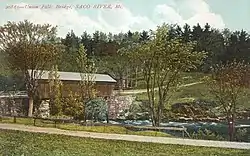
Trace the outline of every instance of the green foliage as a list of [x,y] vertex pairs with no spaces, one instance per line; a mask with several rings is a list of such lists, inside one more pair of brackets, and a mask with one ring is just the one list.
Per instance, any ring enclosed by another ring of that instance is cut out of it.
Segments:
[[[237,30],[233,32],[227,28],[221,31],[218,30],[218,29],[211,27],[208,22],[203,28],[200,24],[194,25],[191,29],[191,25],[186,24],[182,27],[176,24],[174,25],[168,25],[169,33],[167,37],[168,41],[172,39],[181,39],[182,42],[186,43],[191,42],[195,42],[197,43],[194,48],[194,50],[199,51],[207,51],[207,57],[202,64],[197,67],[199,69],[191,71],[205,72],[209,72],[212,65],[221,62],[226,62],[233,59],[249,61],[250,60],[247,52],[250,46],[249,38],[249,34],[244,30],[238,31]],[[149,41],[154,37],[151,31],[142,30],[141,32],[135,32],[129,31],[124,33],[114,34],[106,34],[102,32],[96,31],[95,33],[91,34],[87,32],[83,32],[81,36],[77,37],[73,31],[69,32],[62,40],[62,42],[66,47],[66,51],[63,58],[62,64],[66,70],[74,71],[74,65],[76,68],[75,59],[75,53],[79,48],[79,44],[83,44],[86,48],[86,52],[89,57],[97,57],[101,60],[107,57],[118,58],[120,57],[113,56],[118,53],[119,49],[123,47],[130,50],[127,51],[133,52],[133,48],[129,49],[129,47],[133,47],[133,44],[145,43]],[[99,63],[99,68],[106,68],[103,63]],[[134,71],[130,69],[128,75],[133,75]],[[129,63],[134,67],[138,65],[135,61],[134,64]],[[107,69],[103,72],[109,72]],[[120,64],[123,64],[122,59]],[[113,72],[109,73],[113,75]]]
[[80,44],[80,46],[78,52],[78,56],[76,61],[78,66],[78,69],[83,73],[87,71],[88,70],[88,66],[87,66],[89,62],[88,61],[88,60],[85,47],[83,46],[85,45]]
[[239,62],[235,60],[234,61],[224,64],[216,65],[212,70],[211,76],[207,78],[207,85],[210,92],[214,97],[219,104],[222,109],[223,112],[226,116],[229,126],[230,131],[229,135],[231,141],[234,137],[234,132],[235,134],[234,126],[230,127],[230,123],[235,124],[236,117],[239,106],[239,102],[245,90],[243,89],[249,86],[248,77],[249,69],[249,65],[244,62]]
[[[17,23],[15,22],[8,22],[2,26],[0,26],[0,39],[1,51],[3,51],[3,55],[9,67],[12,71],[20,71],[25,77],[26,88],[29,96],[29,108],[28,115],[32,117],[33,111],[33,100],[36,94],[38,85],[36,80],[42,75],[42,71],[50,68],[52,64],[54,64],[57,59],[61,50],[60,44],[54,40],[56,37],[56,27],[52,27],[51,25],[47,24],[42,25],[38,24],[34,24],[26,20]],[[30,69],[31,73],[28,73]]]
[[224,138],[218,135],[217,135],[211,131],[206,129],[205,130],[199,129],[198,131],[193,133],[191,136],[193,139],[197,139],[208,140],[225,140]]
[[169,134],[163,132],[153,131],[138,131],[136,132],[132,132],[128,134],[131,134],[135,135],[150,136],[165,137],[174,137]]
[[[121,47],[123,48],[118,49],[116,54],[115,54],[111,56],[105,56],[100,59],[99,63],[101,67],[100,68],[104,71],[109,73],[113,76],[118,80],[118,83],[119,89],[124,89],[124,87],[123,80],[127,78],[128,78],[128,74],[131,69],[130,68],[131,63],[129,58],[128,56],[129,48],[125,47]],[[117,61],[118,60],[120,61]]]
[[241,128],[237,129],[237,130],[235,134],[236,140],[240,141],[244,140],[247,136],[247,129],[245,128]]
[[91,100],[87,102],[86,107],[86,112],[87,118],[92,120],[94,119],[95,121],[104,120],[107,118],[107,107],[108,107],[106,102],[102,99],[98,98]]
[[172,104],[171,108],[171,112],[177,115],[177,116],[184,117],[190,117],[195,119],[204,118],[208,118],[208,117],[212,118],[216,117],[216,115],[213,109],[214,108],[216,107],[216,103],[212,101],[196,100],[192,100],[194,101],[178,103]]
[[[190,63],[185,57],[188,51],[192,51],[195,56],[196,52],[207,51],[207,58],[202,62],[197,61],[195,65],[197,69],[191,69],[191,71],[202,72],[211,72],[210,66],[219,62],[226,63],[233,60],[249,62],[250,61],[248,53],[250,45],[249,38],[249,34],[244,30],[232,32],[228,29],[220,31],[207,24],[203,27],[198,24],[192,28],[187,24],[182,28],[178,25],[171,25],[164,28],[159,26],[158,33],[150,31],[120,33],[118,34],[107,34],[97,31],[92,35],[87,32],[83,32],[82,36],[78,36],[72,31],[65,36],[61,41],[65,47],[61,47],[60,43],[56,40],[56,27],[47,24],[41,25],[34,24],[27,21],[16,23],[11,21],[0,27],[0,42],[1,46],[0,63],[0,71],[5,75],[14,72],[8,69],[25,71],[26,79],[27,89],[30,96],[34,96],[36,92],[36,81],[35,77],[39,77],[41,73],[36,73],[34,77],[29,77],[26,71],[26,69],[32,69],[32,71],[39,69],[50,69],[51,64],[54,64],[54,60],[57,60],[58,52],[65,49],[61,54],[63,55],[60,60],[59,69],[65,71],[79,71],[86,72],[86,65],[90,57],[98,58],[99,64],[97,64],[98,69],[104,68],[98,72],[106,72],[118,79],[123,79],[132,78],[132,81],[138,81],[138,88],[147,88],[145,81],[140,79],[144,76],[140,75],[143,70],[142,65],[153,63],[156,65],[152,67],[160,69],[166,65],[170,69],[158,71],[163,75],[172,70],[171,61],[175,67],[178,67],[178,60],[181,60],[181,64]],[[210,99],[212,98],[206,86],[202,84],[183,88],[181,91],[175,92],[176,85],[180,83],[185,84],[194,82],[192,78],[183,80],[181,78],[183,74],[178,74],[175,82],[169,84],[173,86],[168,95],[171,96],[171,101],[165,103],[172,103],[186,101],[190,99]],[[81,96],[87,98],[94,89],[86,89],[89,83],[85,81],[81,84],[83,92]],[[249,107],[247,96],[240,95],[237,106]],[[141,50],[145,52],[141,60],[135,59],[137,55],[135,45],[140,44]],[[154,92],[155,102],[159,101],[159,92]],[[174,50],[178,51],[179,47],[183,47],[184,51],[180,53],[173,53]],[[88,79],[94,79],[90,75],[81,74]],[[167,63],[156,66],[157,61]],[[3,84],[7,84],[8,79],[3,79]],[[168,79],[173,76],[172,71]],[[82,65],[79,70],[79,65],[82,61]],[[154,71],[150,77],[154,77]],[[92,90],[89,94],[86,90]],[[169,33],[164,36],[165,31]],[[136,54],[131,56],[126,54]],[[179,56],[184,59],[178,59]],[[147,98],[148,95],[142,95]],[[84,49],[80,44],[84,45]],[[152,57],[155,53],[156,57]],[[137,86],[133,83],[133,87]],[[40,36],[39,38],[34,36]]]
[[62,115],[63,111],[62,110],[62,82],[60,80],[59,73],[58,75],[58,70],[57,66],[53,66],[49,74],[49,86],[50,104],[50,114],[53,115],[59,116]]
[[[163,132],[147,131],[135,131],[129,130],[124,127],[120,126],[85,126],[77,124],[65,123],[57,123],[57,128],[65,130],[76,131],[85,131],[90,132],[105,133],[124,134],[134,135],[151,136],[166,137],[170,137],[172,136],[168,134]],[[50,127],[54,128],[54,126],[55,126],[53,121],[37,120],[36,121],[36,126],[41,127]],[[32,125],[33,127],[34,121],[31,119],[22,119],[18,118],[16,121],[16,124]],[[1,120],[0,123],[9,123],[14,124],[12,118],[2,118],[2,122]],[[57,117],[58,116],[54,117],[57,118]]]
[[59,70],[62,71],[66,71],[77,72],[78,70],[78,68],[76,60],[77,56],[77,52],[79,48],[79,46],[80,40],[78,36],[77,37],[73,31],[72,31],[68,33],[65,38],[62,38],[61,41],[64,46],[64,50],[65,49],[61,54],[60,61],[58,61]]
[[56,135],[37,133],[33,133],[17,131],[1,130],[0,133],[0,152],[4,155],[36,155],[61,156],[76,155],[83,156],[88,155],[95,156],[93,155],[112,156],[118,155],[121,156],[130,156],[137,155],[150,156],[154,155],[155,156],[161,155],[182,156],[182,155],[199,156],[203,155],[206,156],[217,156],[215,155],[226,156],[245,156],[249,155],[249,151],[245,150],[240,150],[220,148],[194,147],[196,146],[167,145],[152,143],[142,143],[136,142],[120,141],[106,140],[86,138],[65,136],[63,135]]
[[95,76],[92,74],[96,73],[96,68],[94,63],[93,60],[87,58],[86,50],[82,44],[81,44],[78,51],[77,63],[79,72],[81,73],[81,81],[80,85],[81,89],[82,99],[84,99],[88,100],[93,98],[96,96],[95,87]]
[[5,58],[5,57],[4,53],[5,54],[1,49],[0,52],[0,76],[6,76],[10,74],[11,72],[10,68],[9,70],[8,62]]
[[[138,46],[132,56],[136,61],[140,63],[143,70],[144,81],[146,82],[147,90],[147,94],[149,102],[149,109],[152,116],[153,125],[159,126],[160,121],[161,123],[162,114],[166,104],[169,100],[173,93],[180,83],[181,73],[195,68],[202,63],[202,61],[205,57],[205,52],[198,52],[194,51],[195,44],[192,42],[184,43],[178,39],[173,39],[169,40],[169,27],[165,24],[157,28],[156,32],[153,32],[153,39],[143,44]],[[158,88],[157,92],[156,93],[155,88]],[[156,100],[156,96],[158,99]]]
[[36,25],[26,20],[18,23],[13,22],[9,22],[6,24],[0,27],[0,41],[1,47],[8,62],[13,70],[19,70],[25,72],[29,69],[33,70],[38,69],[43,69],[47,67],[50,63],[54,61],[56,57],[55,57],[58,53],[58,45],[52,42],[51,41],[55,38],[56,34],[56,27],[52,27],[52,26],[48,24],[40,25]]
[[217,65],[217,66],[213,68],[213,71],[210,77],[207,77],[207,81],[206,81],[209,88],[210,93],[214,96],[221,105],[225,112],[225,113],[233,109],[234,109],[235,112],[236,106],[238,103],[238,101],[245,91],[244,88],[247,87],[248,83],[246,79],[248,74],[248,65],[243,62],[230,62],[224,65]]
[[180,100],[184,98],[197,99],[211,100],[213,96],[211,95],[207,89],[207,88],[206,84],[202,83],[197,83],[199,84],[190,85],[192,86],[181,87],[180,90],[178,90],[171,100],[173,101],[171,102],[180,102]]
[[[180,73],[180,77],[179,79],[180,85],[185,85],[193,83],[195,83],[203,81],[203,77],[207,75],[208,74],[193,72],[182,72]],[[144,78],[143,80],[143,76],[142,73],[138,73],[137,81],[138,85],[137,85],[136,89],[145,89],[147,88]]]
[[147,108],[146,109],[144,102],[146,101],[142,102],[139,102],[135,101],[130,105],[129,109],[123,112],[124,113],[123,116],[125,116],[126,119],[131,120],[148,120],[150,118],[149,115]]
[[[194,48],[195,51],[207,51],[207,57],[201,66],[197,66],[198,69],[191,71],[204,72],[209,72],[211,65],[221,62],[225,63],[226,62],[233,59],[249,61],[248,51],[250,46],[249,35],[245,30],[237,31],[237,30],[233,32],[227,29],[220,31],[207,24],[203,27],[198,24],[192,28],[187,24],[182,28],[178,25],[169,25],[169,34],[166,43],[172,39],[180,39],[184,43],[195,42],[197,43]],[[126,62],[122,61],[125,57],[118,57],[113,54],[118,54],[118,52],[123,46],[129,53],[133,51],[134,45],[141,43],[145,43],[153,39],[154,37],[150,31],[144,31],[136,32],[129,31],[124,33],[114,34],[106,34],[97,30],[93,35],[87,32],[83,32],[81,36],[77,36],[73,31],[69,32],[65,37],[61,39],[61,43],[64,45],[62,55],[60,62],[58,60],[59,66],[59,70],[64,71],[78,71],[78,68],[76,60],[80,44],[83,44],[86,49],[87,57],[91,57],[98,58],[98,61],[105,60],[106,56],[112,58],[111,63],[115,60],[120,60],[113,63],[121,64],[125,63],[130,65],[133,68],[138,67],[137,69],[140,73],[141,69],[139,67],[140,63],[134,62],[131,58]],[[105,64],[101,61],[98,65],[98,69],[102,68],[106,69],[112,67],[109,63]],[[124,74],[134,79],[136,76],[134,70],[128,70],[128,73]],[[100,70],[97,72],[107,72],[115,76],[111,70]],[[119,68],[116,65],[112,68]],[[30,32],[35,32],[32,28]],[[126,65],[119,67],[121,69]],[[3,55],[5,60],[7,60],[5,56]],[[14,31],[18,32],[16,28]],[[14,37],[17,34],[13,34]],[[58,42],[54,39],[57,44]],[[48,57],[53,59],[53,57]]]
[[70,97],[66,98],[65,97],[65,102],[63,108],[63,112],[65,115],[73,117],[75,119],[82,119],[84,114],[84,106],[82,101],[79,95],[78,96],[76,92],[75,94],[71,91],[70,91],[68,96]]
[[[80,73],[81,78],[80,87],[80,93],[81,99],[83,102],[83,106],[84,110],[83,111],[85,117],[86,115],[86,107],[87,103],[86,102],[96,97],[95,82],[95,78],[94,73],[96,73],[96,69],[95,64],[93,60],[87,58],[86,50],[82,44],[81,43],[78,52],[77,60],[78,70]],[[86,120],[86,119],[87,118],[83,119]]]
[[76,131],[85,131],[90,132],[105,133],[109,133],[122,134],[126,134],[127,132],[130,133],[130,131],[123,127],[117,126],[83,126],[76,124],[63,124],[58,126],[60,129]]

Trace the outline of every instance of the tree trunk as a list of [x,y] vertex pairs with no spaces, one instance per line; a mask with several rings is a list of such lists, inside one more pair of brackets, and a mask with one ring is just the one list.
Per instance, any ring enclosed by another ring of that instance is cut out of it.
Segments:
[[118,85],[119,91],[122,91],[123,89],[123,84],[124,86],[123,79],[121,76],[119,79]]
[[158,113],[157,120],[157,127],[159,127],[161,122],[162,114],[161,108]]
[[157,127],[161,126],[160,125],[160,121],[156,114],[154,113],[152,113],[151,118],[152,122],[152,126]]
[[230,122],[228,124],[228,130],[229,136],[229,140],[232,141],[232,126]]
[[135,82],[134,87],[137,87],[138,85],[137,76],[138,78],[138,68],[136,66],[135,73]]
[[155,116],[153,115],[151,115],[152,125],[154,127],[156,127],[156,123]]
[[123,77],[121,83],[122,81],[122,89],[123,91],[126,87],[126,79],[124,78]]
[[128,90],[129,86],[129,81],[130,83],[129,78],[126,78],[126,87]]
[[156,125],[156,127],[160,127],[160,123],[159,120],[157,120]]
[[110,105],[109,101],[111,100],[106,100],[107,104],[107,111],[106,118],[108,124],[109,122],[109,117]]
[[124,80],[124,89],[127,89],[128,87],[127,83],[128,85],[128,81],[127,76]]
[[106,117],[107,123],[109,123],[109,113],[108,111]]
[[235,128],[234,124],[234,120],[230,120],[229,122],[228,120],[228,128],[229,136],[229,140],[232,141],[234,140],[234,133],[235,129],[233,128]]
[[157,112],[155,118],[156,122],[155,120],[155,126],[158,127],[160,126],[161,119],[161,115],[160,117],[159,112]]
[[126,72],[125,85],[125,89],[128,89],[129,85],[129,81],[128,70]]
[[87,115],[86,111],[87,113],[86,108],[86,101],[84,101],[84,105],[83,112],[84,114],[83,115],[84,119],[83,120],[85,124],[87,121]]
[[155,127],[159,127],[159,123],[158,119],[155,115],[151,115],[152,122],[152,126]]
[[29,105],[28,116],[31,117],[33,116],[33,101],[34,103],[33,97],[29,97]]

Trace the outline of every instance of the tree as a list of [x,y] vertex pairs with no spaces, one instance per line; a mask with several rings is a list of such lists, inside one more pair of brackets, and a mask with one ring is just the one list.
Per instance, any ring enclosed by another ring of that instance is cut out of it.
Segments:
[[213,64],[217,64],[219,60],[218,58],[221,56],[225,48],[224,44],[224,40],[222,35],[218,30],[214,29],[209,30],[210,26],[208,25],[206,25],[203,32],[202,33],[201,37],[199,39],[199,43],[196,47],[198,51],[203,50],[207,52],[207,57],[205,61],[204,59],[204,62],[201,67],[201,71],[205,72],[209,72],[210,68]]
[[[131,47],[130,49],[131,44],[132,46],[133,40],[132,36],[128,37],[128,35],[121,33],[117,34],[119,35],[114,36],[114,38],[115,46],[113,50],[115,52],[111,55],[107,55],[100,58],[99,62],[98,62],[100,67],[99,70],[110,74],[118,80],[118,86],[120,90],[122,90],[128,86],[128,77],[130,76],[129,72],[131,71],[129,59],[127,55],[128,52],[129,54]],[[125,84],[124,82],[125,79]]]
[[192,40],[199,41],[200,37],[201,38],[203,30],[200,25],[199,23],[195,26],[193,26],[192,35]]
[[232,61],[225,64],[225,65],[221,64],[214,66],[210,77],[207,77],[207,84],[210,92],[214,97],[217,101],[220,106],[221,106],[222,110],[226,116],[226,118],[228,123],[229,137],[231,142],[234,138],[235,134],[235,127],[234,127],[236,116],[237,111],[237,107],[239,103],[239,101],[242,96],[244,92],[244,88],[248,85],[248,81],[247,83],[249,69],[248,68],[249,66],[243,62]]
[[[152,40],[144,44],[138,46],[133,54],[136,61],[140,61],[141,67],[143,70],[143,74],[144,78],[147,88],[147,92],[149,104],[149,108],[151,115],[152,122],[153,126],[159,126],[160,124],[165,106],[171,96],[171,92],[178,86],[180,75],[182,71],[188,71],[189,69],[196,68],[196,66],[201,64],[203,59],[205,58],[204,52],[193,52],[195,44],[190,42],[188,43],[183,43],[181,40],[175,39],[168,40],[168,26],[164,24],[157,29],[154,36]],[[157,91],[154,89],[157,88]]]
[[182,38],[184,42],[189,42],[191,39],[191,30],[190,26],[186,23],[183,27],[183,29]]
[[99,56],[100,54],[100,31],[95,31],[92,36],[92,42],[93,48],[92,51],[93,49],[92,54],[95,56]]
[[140,35],[139,41],[141,42],[145,42],[151,39],[150,38],[150,37],[147,31],[142,31],[142,33]]
[[50,72],[49,75],[49,85],[50,103],[50,111],[51,115],[61,116],[63,114],[62,107],[62,82],[60,80],[60,75],[58,73],[58,67],[56,66],[54,66]]
[[75,34],[72,29],[71,32],[66,35],[65,39],[62,39],[62,42],[65,47],[65,51],[62,53],[61,62],[59,64],[59,70],[66,71],[77,71],[75,59],[77,56],[77,52],[79,48],[80,38],[77,36]]
[[63,111],[64,115],[70,116],[74,118],[75,119],[81,119],[83,117],[84,113],[84,111],[83,106],[84,106],[80,97],[77,93],[73,93],[70,89],[69,93],[69,97],[65,99],[64,108],[63,106]]
[[106,119],[107,111],[107,105],[105,101],[101,99],[95,99],[88,101],[86,105],[86,112],[87,118],[95,121],[105,120]]
[[127,37],[130,41],[133,37],[133,33],[129,30],[127,33]]
[[103,70],[115,77],[117,80],[118,78],[118,84],[119,90],[123,90],[124,88],[124,81],[127,77],[127,73],[129,68],[129,62],[128,58],[126,54],[127,53],[126,48],[122,48],[121,50],[120,48],[116,55],[102,57],[102,59],[101,64],[102,64],[104,68]]
[[[83,105],[84,113],[86,113],[86,104],[89,100],[94,99],[96,95],[95,84],[95,77],[94,73],[96,73],[96,70],[94,62],[90,59],[87,58],[86,50],[82,44],[80,44],[80,47],[78,51],[77,63],[81,78],[80,86],[80,90],[81,96],[84,106]],[[85,119],[86,121],[86,118]]]
[[18,23],[14,22],[10,22],[0,27],[0,47],[4,54],[9,65],[12,70],[16,70],[21,71],[24,77],[29,98],[29,107],[28,116],[32,116],[33,112],[33,100],[36,93],[38,85],[37,80],[43,74],[43,70],[50,67],[54,62],[59,53],[60,49],[60,44],[54,42],[54,38],[56,37],[56,27],[52,27],[51,25],[47,24],[42,25],[38,24],[34,24],[26,20]]
[[228,61],[232,61],[235,59],[237,59],[239,61],[244,61],[242,60],[249,62],[250,60],[249,54],[250,46],[249,34],[242,30],[243,31],[235,31],[228,35],[231,35],[226,37],[229,37],[225,40],[227,40],[227,44],[224,55],[223,54],[224,62]]
[[91,56],[92,52],[92,48],[94,48],[92,46],[91,35],[89,35],[86,31],[82,33],[84,34],[81,35],[81,39],[80,43],[86,46],[87,47],[85,47],[87,51],[86,50],[87,56]]
[[10,70],[9,70],[8,66],[7,62],[8,63],[5,58],[4,52],[2,51],[0,51],[0,74],[1,76],[5,76],[10,74]]
[[176,39],[181,38],[183,33],[181,27],[179,25],[175,24],[171,24],[170,26],[169,24],[168,37],[170,39]]

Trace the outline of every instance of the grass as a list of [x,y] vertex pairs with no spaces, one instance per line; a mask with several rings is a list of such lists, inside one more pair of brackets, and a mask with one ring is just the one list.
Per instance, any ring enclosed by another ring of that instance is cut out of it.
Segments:
[[[190,85],[192,86],[181,87],[180,90],[174,93],[173,92],[173,97],[171,99],[171,103],[182,102],[186,102],[191,101],[195,99],[209,99],[213,98],[211,96],[206,89],[206,88],[205,84],[199,83],[201,84]],[[141,94],[137,94],[137,99],[140,100],[147,100],[148,98],[147,93],[139,93]],[[158,99],[157,94],[157,90],[156,93],[156,100]]]
[[[209,92],[206,85],[203,83],[199,83],[201,84],[190,85],[192,86],[181,87],[181,89],[177,92],[173,94],[175,95],[171,98],[169,103],[171,104],[175,103],[190,102],[197,99],[208,100],[213,100],[214,98]],[[181,74],[182,80],[181,78],[181,82],[183,85],[197,82],[200,82],[204,76],[208,76],[207,75],[203,73],[189,72],[184,72]],[[245,96],[241,96],[241,97],[239,100],[239,108],[243,108],[242,109],[246,108],[250,108],[250,97],[246,95],[249,94],[250,93],[250,89],[247,89],[245,90],[246,94]],[[139,93],[141,94],[136,94],[138,100],[148,100],[147,93]],[[144,82],[141,80],[138,81],[139,87],[140,88],[146,88]],[[158,98],[156,94],[156,96],[156,101]]]
[[[177,92],[172,95],[175,95],[171,98],[170,103],[184,102],[188,102],[197,99],[210,99],[212,98],[210,94],[209,94],[206,86],[202,83],[199,83],[194,85],[181,87],[178,92]],[[189,84],[193,83],[200,82],[203,77],[206,76],[205,74],[201,73],[182,73],[182,77],[181,82],[182,85]],[[147,93],[139,93],[141,94],[136,94],[138,100],[148,100]],[[157,90],[156,93],[156,100],[158,99],[157,94]]]
[[[201,80],[205,75],[204,73],[192,72],[183,72],[182,74],[181,72],[181,77],[182,77],[180,81],[181,81],[182,84],[188,84],[197,82]],[[133,89],[146,89],[146,85],[142,75],[141,74],[138,78],[137,85],[137,87]]]
[[39,133],[34,133],[18,131],[0,130],[0,155],[7,156],[5,155],[19,156],[23,155],[24,156],[32,155],[33,156],[67,156],[71,155],[80,156],[142,156],[163,156],[167,155],[174,156],[187,156],[185,155],[194,156],[236,156],[248,156],[250,153],[250,151],[246,150],[225,149],[219,148],[196,147],[194,146],[168,145],[152,143],[145,143],[135,142],[121,141],[107,140],[86,138],[66,136],[62,135],[55,135]]
[[[197,84],[190,86],[181,88],[181,90],[175,94],[171,103],[182,102],[179,100],[184,99],[198,99],[209,100],[213,100],[215,99],[208,90],[206,84],[200,83],[202,84]],[[249,108],[250,106],[250,97],[248,96],[247,95],[250,91],[249,89],[245,89],[246,95],[242,95],[240,99],[239,97],[238,106],[240,108]]]
[[148,136],[152,136],[167,137],[173,137],[169,134],[160,132],[152,131],[136,131],[138,132],[133,132],[130,134],[139,135]]
[[[175,93],[173,95],[169,102],[171,104],[175,103],[190,102],[194,100],[200,99],[205,100],[213,100],[214,98],[209,92],[206,85],[207,84],[201,83],[193,85],[190,86],[182,87],[181,88],[181,89]],[[248,96],[241,96],[238,103],[239,104],[239,108],[250,108],[250,97]],[[136,94],[138,100],[148,100],[147,93]],[[246,92],[247,94],[250,93],[250,92],[249,88]],[[156,97],[156,101],[158,99],[157,95]]]
[[[124,127],[118,126],[82,126],[78,124],[66,123],[58,123],[57,125],[56,123],[56,128],[65,130],[76,131],[85,131],[89,132],[106,133],[124,134],[135,135],[149,136],[166,137],[174,137],[169,134],[161,132],[151,131],[135,131],[129,130]],[[40,120],[36,120],[36,126],[41,127],[55,127],[55,126],[54,122],[50,121]],[[17,118],[16,120],[16,124],[32,125],[34,123],[32,119],[22,118]],[[13,121],[13,118],[2,118],[2,120],[0,123],[8,123],[15,124]]]
[[191,86],[183,87],[178,91],[175,93],[171,101],[172,103],[183,102],[189,102],[191,98],[193,100],[197,99],[201,99],[208,100],[213,98],[212,96],[207,89],[206,84],[202,83],[198,84],[196,84]]

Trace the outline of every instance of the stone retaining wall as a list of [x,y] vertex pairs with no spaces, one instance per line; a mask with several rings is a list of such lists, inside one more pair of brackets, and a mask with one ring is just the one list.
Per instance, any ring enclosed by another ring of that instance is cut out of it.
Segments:
[[112,97],[107,101],[109,106],[109,119],[117,119],[120,113],[127,109],[132,105],[133,101],[135,101],[135,97],[134,97],[131,95],[127,95],[125,96],[114,96]]
[[[135,99],[136,98],[131,95],[128,95],[124,96],[113,96],[108,99],[107,98],[107,102],[109,107],[109,118],[112,119],[117,119],[117,118],[121,112],[122,112],[130,107]],[[28,101],[22,102],[22,99],[17,99],[13,100],[8,98],[0,98],[0,115],[24,115],[24,105],[27,105],[28,107]],[[48,117],[50,116],[49,107],[49,101],[47,100],[43,100],[41,103],[40,108],[39,108],[37,113],[37,111],[33,112],[41,117]]]

